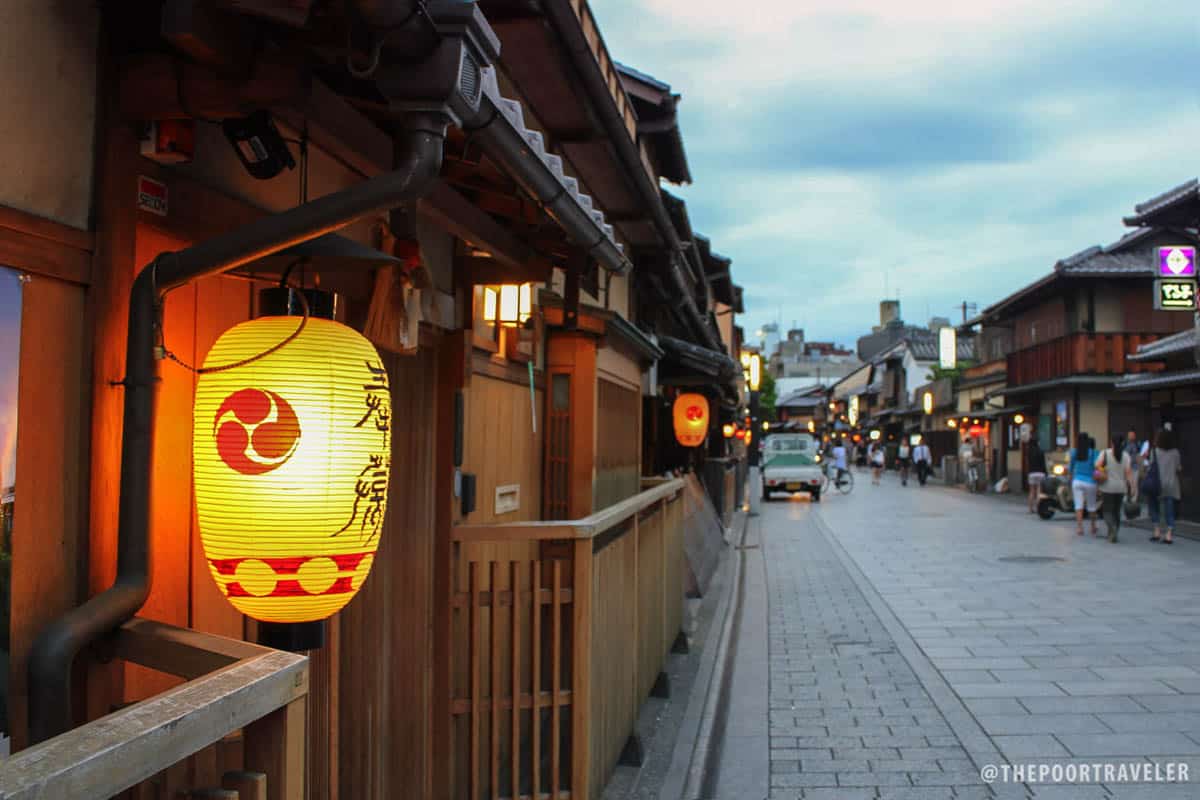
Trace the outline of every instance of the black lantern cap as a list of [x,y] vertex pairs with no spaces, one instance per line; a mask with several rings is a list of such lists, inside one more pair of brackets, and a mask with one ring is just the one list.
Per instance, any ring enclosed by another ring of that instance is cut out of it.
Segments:
[[295,623],[260,622],[258,626],[258,643],[274,649],[292,652],[301,652],[321,649],[325,645],[327,624],[325,620]]
[[334,292],[317,289],[300,289],[284,286],[277,286],[260,289],[257,316],[303,316],[307,306],[308,317],[335,320],[339,299]]

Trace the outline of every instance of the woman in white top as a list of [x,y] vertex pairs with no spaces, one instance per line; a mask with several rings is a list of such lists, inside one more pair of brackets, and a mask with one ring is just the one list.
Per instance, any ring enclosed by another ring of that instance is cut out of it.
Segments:
[[1101,471],[1104,475],[1104,480],[1098,486],[1102,499],[1103,516],[1108,530],[1108,540],[1113,543],[1117,543],[1124,498],[1130,493],[1133,479],[1132,459],[1126,450],[1123,437],[1115,434],[1110,444],[1097,458],[1095,464],[1098,479]]

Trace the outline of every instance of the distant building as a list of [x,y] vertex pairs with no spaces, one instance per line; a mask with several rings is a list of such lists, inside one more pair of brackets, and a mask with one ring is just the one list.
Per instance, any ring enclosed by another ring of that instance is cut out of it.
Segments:
[[926,327],[905,324],[901,318],[899,300],[883,300],[880,304],[880,324],[873,327],[871,333],[859,338],[857,342],[857,356],[863,361],[869,361],[902,341],[932,341],[936,344],[938,333],[942,327],[952,327],[950,320],[944,317],[933,317]]
[[769,323],[762,326],[759,332],[763,354],[768,357],[774,354],[778,348],[781,341],[779,324],[775,323]]

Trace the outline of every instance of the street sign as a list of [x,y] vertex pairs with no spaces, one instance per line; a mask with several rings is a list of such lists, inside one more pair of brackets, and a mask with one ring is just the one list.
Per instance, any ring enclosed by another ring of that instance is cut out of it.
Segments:
[[1154,306],[1156,310],[1179,311],[1195,311],[1197,307],[1197,281],[1193,279],[1157,279],[1155,285]]
[[1158,275],[1167,278],[1196,277],[1196,248],[1192,246],[1171,246],[1157,248],[1158,262]]

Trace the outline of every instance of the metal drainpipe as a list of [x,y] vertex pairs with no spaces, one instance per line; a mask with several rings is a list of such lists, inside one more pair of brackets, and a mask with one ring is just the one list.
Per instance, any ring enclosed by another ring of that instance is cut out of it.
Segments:
[[[636,144],[630,137],[623,120],[612,103],[600,102],[595,104],[606,134],[615,147],[628,173],[634,175],[638,188],[651,211],[653,221],[672,252],[668,272],[678,294],[678,298],[693,327],[710,349],[721,352],[725,349],[716,335],[705,322],[694,301],[679,265],[683,246],[662,202],[659,190],[646,171]],[[578,19],[567,0],[541,0],[540,7],[562,40],[574,43],[568,46],[569,54],[581,76],[587,89],[594,96],[610,98],[610,89],[598,70],[594,54],[579,30]]]
[[441,114],[414,114],[404,120],[396,169],[350,188],[257,221],[178,252],[162,254],[138,274],[132,286],[127,347],[119,506],[117,575],[113,586],[51,623],[35,640],[29,662],[30,739],[35,744],[72,728],[70,675],[75,658],[82,649],[111,633],[137,613],[148,597],[151,583],[149,542],[152,450],[159,376],[155,348],[161,305],[166,292],[199,278],[215,275],[344,226],[365,215],[380,212],[416,199],[434,183],[440,170],[447,121]]
[[619,274],[627,274],[633,267],[614,243],[531,151],[528,144],[517,131],[507,124],[495,124],[503,116],[491,98],[485,94],[481,101],[479,114],[469,120],[464,120],[463,127],[473,141],[512,174],[535,195],[575,242],[582,247],[607,270]]

